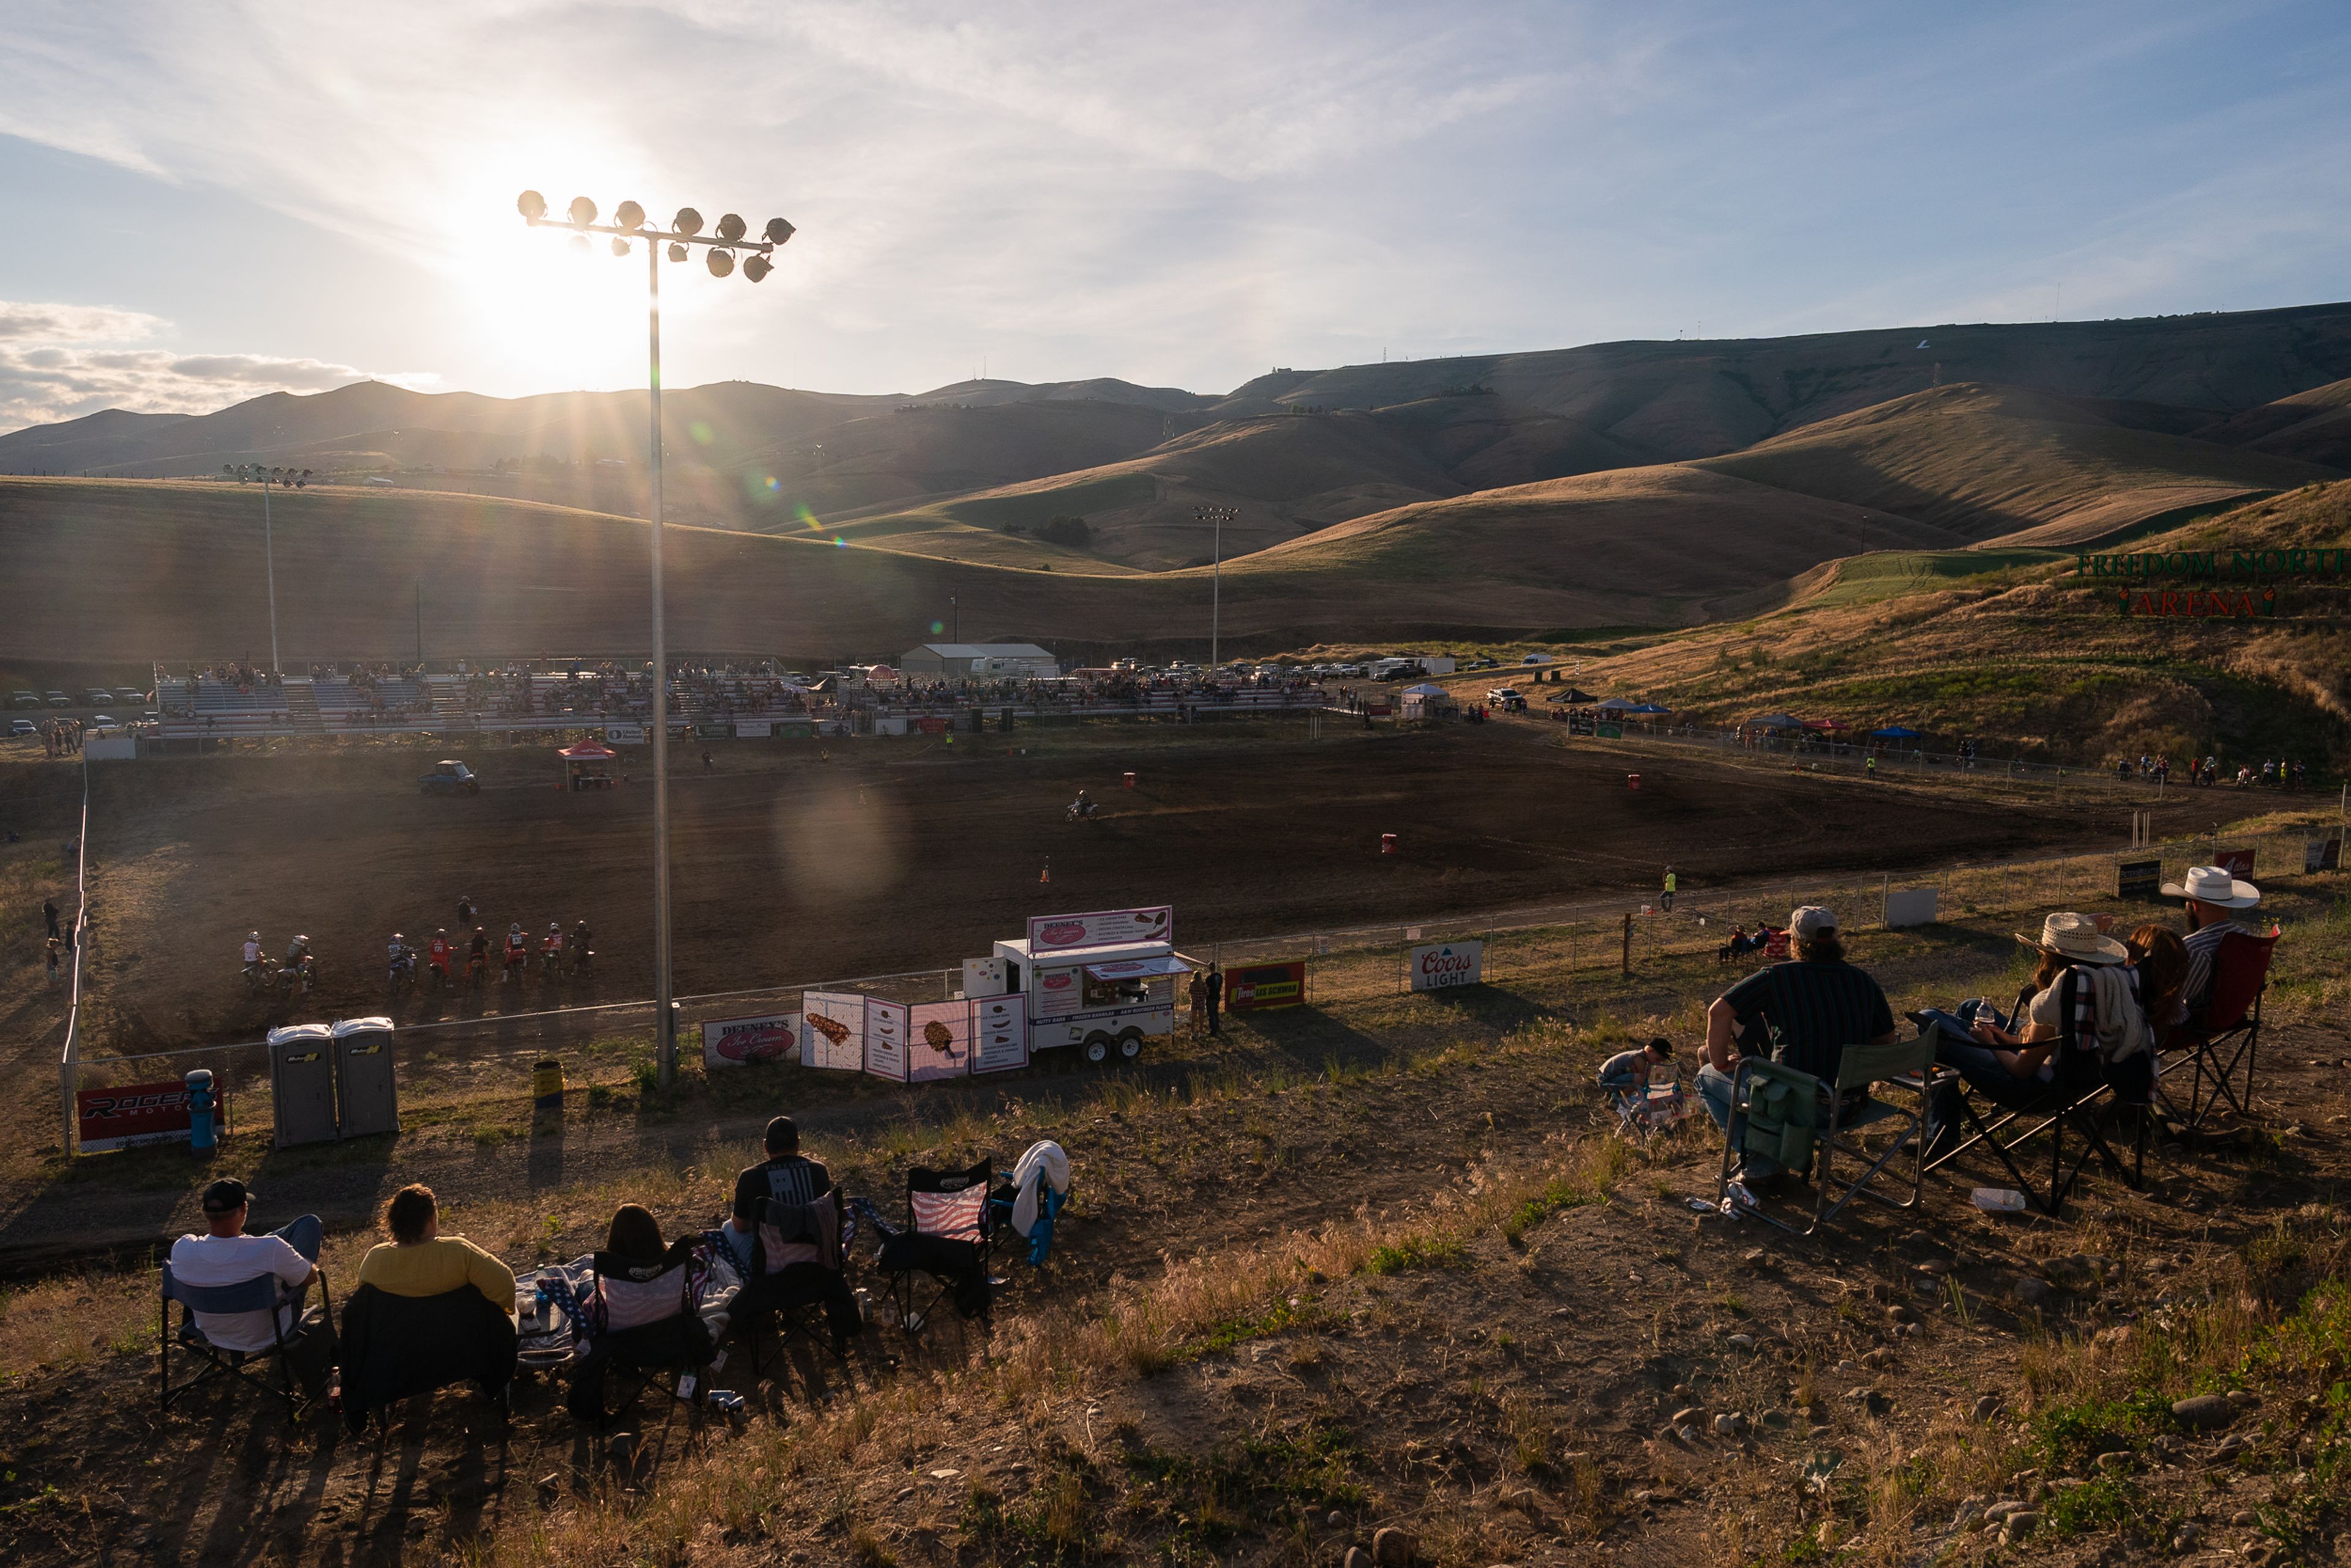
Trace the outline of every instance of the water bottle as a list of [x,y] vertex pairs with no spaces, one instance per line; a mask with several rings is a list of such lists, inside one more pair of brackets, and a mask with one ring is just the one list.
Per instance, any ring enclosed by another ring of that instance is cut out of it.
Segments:
[[542,1279],[535,1282],[535,1293],[534,1320],[544,1328],[552,1327],[549,1319],[550,1295]]

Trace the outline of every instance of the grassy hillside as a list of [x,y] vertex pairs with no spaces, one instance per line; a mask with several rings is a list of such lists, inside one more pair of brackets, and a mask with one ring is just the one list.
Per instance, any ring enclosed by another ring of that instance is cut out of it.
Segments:
[[[2216,750],[2229,762],[2292,754],[2336,770],[2351,761],[2351,583],[2291,584],[2276,618],[2239,621],[2123,618],[2101,590],[2074,587],[2072,556],[1985,551],[1959,556],[1866,556],[1838,564],[1829,582],[1784,612],[1585,655],[1584,682],[1595,691],[1649,697],[1699,723],[1729,724],[1772,710],[1841,720],[1863,729],[1900,723],[1948,742],[1973,735],[1991,749],[2099,763],[2152,749],[2180,757]],[[2303,488],[2133,542],[2132,549],[2340,548],[2351,544],[2351,481]],[[1970,557],[1992,570],[1954,579]]]
[[2340,476],[2335,469],[2116,423],[2110,411],[2070,399],[2008,388],[1967,384],[1942,386],[1816,423],[1735,455],[1705,460],[1700,466],[1797,492],[1902,515],[1973,539],[2060,545],[2102,535],[2166,511]]
[[2290,395],[2195,431],[2199,438],[2341,468],[2351,468],[2351,378]]

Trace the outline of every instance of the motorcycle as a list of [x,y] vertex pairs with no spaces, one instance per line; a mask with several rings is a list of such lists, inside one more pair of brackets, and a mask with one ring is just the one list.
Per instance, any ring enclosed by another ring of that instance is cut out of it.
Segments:
[[1098,815],[1099,808],[1096,802],[1088,800],[1083,802],[1072,802],[1065,809],[1065,821],[1071,822],[1094,820]]
[[277,967],[275,962],[266,956],[244,965],[241,971],[249,993],[258,993],[266,988]]
[[315,956],[306,952],[295,962],[278,965],[277,972],[281,992],[288,996],[298,993],[309,994],[315,988]]
[[550,985],[557,982],[561,973],[561,951],[559,947],[541,947],[540,957],[543,981]]
[[519,986],[522,981],[528,960],[527,953],[520,950],[509,950],[506,955],[501,981],[501,985],[510,982]]
[[483,988],[487,966],[486,955],[474,954],[468,956],[467,966],[468,984],[474,990],[478,991]]
[[413,988],[416,980],[416,956],[412,952],[389,962],[388,985],[392,996],[396,999],[404,988]]
[[436,993],[450,988],[452,982],[449,967],[445,962],[434,961],[427,966],[427,982],[430,989]]

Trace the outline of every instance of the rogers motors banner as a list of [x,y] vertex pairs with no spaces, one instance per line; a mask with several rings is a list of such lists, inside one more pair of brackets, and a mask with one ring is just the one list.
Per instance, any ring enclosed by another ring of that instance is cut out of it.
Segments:
[[1302,1006],[1305,999],[1306,964],[1302,960],[1238,967],[1227,971],[1223,1007],[1228,1011],[1271,1010]]
[[702,1029],[705,1070],[799,1060],[802,1049],[801,1015],[798,1012],[704,1022]]
[[1469,940],[1453,943],[1414,946],[1410,951],[1411,989],[1417,991],[1482,983],[1482,940]]
[[[187,1088],[180,1081],[104,1089],[84,1089],[77,1092],[78,1148],[86,1154],[188,1139],[192,1131]],[[222,1117],[220,1091],[215,1082],[215,1121]]]
[[1172,906],[1153,906],[1102,912],[1033,917],[1029,921],[1028,938],[1032,959],[1061,950],[1139,942],[1172,942]]

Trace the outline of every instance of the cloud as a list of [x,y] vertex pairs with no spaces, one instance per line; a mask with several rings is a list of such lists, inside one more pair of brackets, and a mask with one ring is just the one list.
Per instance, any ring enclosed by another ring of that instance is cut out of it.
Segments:
[[144,313],[102,307],[0,300],[0,431],[68,419],[110,408],[152,413],[202,413],[268,392],[317,392],[371,378],[413,386],[434,378],[412,374],[378,374],[322,360],[245,353],[183,353],[146,344],[170,332],[170,324]]

